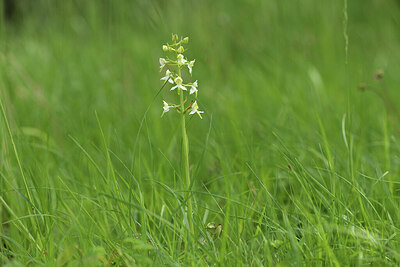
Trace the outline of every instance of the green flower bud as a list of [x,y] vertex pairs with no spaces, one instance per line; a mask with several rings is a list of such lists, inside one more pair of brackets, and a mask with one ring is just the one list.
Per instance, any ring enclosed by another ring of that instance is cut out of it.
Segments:
[[358,86],[358,87],[361,91],[365,91],[367,86],[366,85],[365,83],[360,83]]
[[383,79],[384,72],[382,71],[384,70],[379,69],[376,73],[374,77],[375,77],[376,80],[380,80]]
[[185,44],[189,42],[189,37],[185,37],[183,40],[183,44],[184,42]]
[[178,53],[183,53],[184,51],[184,49],[181,45],[177,50]]
[[162,48],[164,52],[165,50],[165,52],[169,50],[168,46],[167,45],[163,45]]
[[178,40],[178,35],[176,34],[172,34],[172,41],[175,42]]

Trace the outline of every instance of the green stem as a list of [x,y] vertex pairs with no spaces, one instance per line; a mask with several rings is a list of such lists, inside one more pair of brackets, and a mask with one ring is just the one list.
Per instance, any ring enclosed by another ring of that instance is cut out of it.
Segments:
[[[180,97],[181,117],[182,144],[182,173],[184,174],[186,182],[187,192],[187,203],[188,207],[187,214],[187,219],[189,223],[190,231],[191,234],[194,234],[194,228],[192,218],[192,203],[190,191],[191,182],[190,178],[189,161],[189,144],[187,135],[186,130],[185,116],[184,109],[185,111],[184,103],[184,99],[183,92],[181,89],[180,93]],[[181,72],[179,67],[178,72],[179,76],[181,76]]]

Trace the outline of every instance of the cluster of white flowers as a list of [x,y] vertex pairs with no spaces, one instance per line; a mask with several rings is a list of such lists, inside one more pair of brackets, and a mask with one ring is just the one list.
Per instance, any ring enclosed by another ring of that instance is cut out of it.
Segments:
[[[174,109],[178,112],[184,114],[188,112],[189,115],[198,114],[200,118],[202,118],[201,113],[204,113],[204,111],[200,111],[196,100],[198,91],[198,81],[193,82],[189,83],[184,83],[182,76],[182,69],[187,66],[190,76],[192,76],[192,71],[195,63],[195,59],[190,61],[185,58],[183,54],[185,51],[183,44],[187,44],[189,41],[188,37],[178,39],[178,37],[176,34],[172,34],[172,44],[167,44],[162,46],[163,52],[171,52],[176,55],[174,59],[168,58],[159,58],[160,66],[160,71],[166,68],[165,76],[160,79],[173,85],[170,90],[172,91],[176,89],[178,95],[188,92],[189,96],[194,95],[194,100],[191,101],[188,107],[184,108],[182,102],[181,105],[177,104],[173,104],[166,102],[164,99],[163,102],[164,103],[162,116],[171,109]],[[186,101],[187,99],[183,100]]]

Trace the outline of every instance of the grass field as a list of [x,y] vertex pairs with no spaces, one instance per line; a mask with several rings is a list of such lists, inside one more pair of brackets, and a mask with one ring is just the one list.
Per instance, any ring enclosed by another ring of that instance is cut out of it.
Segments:
[[[0,239],[1,266],[188,266],[222,265],[232,266],[398,266],[400,262],[400,137],[395,130],[400,124],[392,110],[374,92],[357,90],[359,82],[366,82],[383,92],[379,81],[373,81],[373,75],[379,68],[384,71],[383,80],[395,106],[400,101],[400,3],[394,0],[338,1],[303,0],[227,1],[160,1],[28,1],[21,0],[19,12],[11,21],[1,15],[0,38]],[[199,81],[199,104],[205,113],[201,121],[197,116],[187,121],[190,150],[191,185],[189,189],[181,174],[181,136],[178,116],[169,113],[161,118],[163,99],[171,98],[168,88],[156,95],[162,84],[158,60],[164,55],[160,46],[171,39],[171,33],[190,37],[188,56],[197,60],[192,76]],[[193,205],[194,232],[187,225],[188,198]]]

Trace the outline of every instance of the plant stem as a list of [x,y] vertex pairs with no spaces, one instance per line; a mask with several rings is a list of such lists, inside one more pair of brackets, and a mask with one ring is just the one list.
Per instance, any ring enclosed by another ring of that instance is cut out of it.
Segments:
[[[189,223],[190,234],[194,234],[194,228],[192,218],[192,203],[190,191],[191,183],[190,177],[189,162],[189,144],[187,135],[186,130],[185,116],[184,109],[185,111],[184,103],[184,99],[183,92],[181,89],[180,93],[180,97],[181,117],[182,144],[182,158],[181,156],[182,164],[182,173],[184,173],[185,178],[186,182],[187,192],[186,198],[187,196],[187,219]],[[179,67],[178,72],[179,76],[181,76],[181,72]]]

